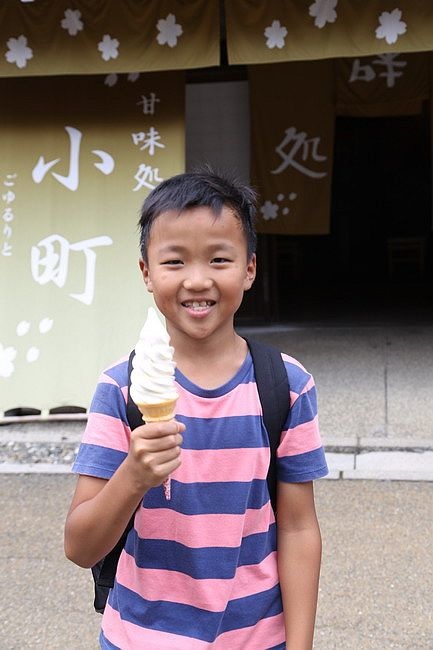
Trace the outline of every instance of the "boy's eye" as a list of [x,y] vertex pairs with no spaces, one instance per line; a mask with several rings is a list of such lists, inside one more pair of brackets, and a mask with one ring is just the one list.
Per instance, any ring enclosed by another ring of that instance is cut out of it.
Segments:
[[173,259],[171,260],[167,260],[161,263],[164,265],[181,265],[183,262],[181,260],[177,259]]
[[222,264],[227,263],[231,260],[226,259],[228,258],[218,257],[216,257],[212,259],[212,263],[217,264]]

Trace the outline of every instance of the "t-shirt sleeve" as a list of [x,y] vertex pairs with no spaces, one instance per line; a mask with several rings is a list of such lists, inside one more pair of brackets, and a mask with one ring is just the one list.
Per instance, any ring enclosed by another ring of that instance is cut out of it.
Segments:
[[87,423],[72,471],[76,473],[107,479],[111,477],[126,457],[129,449],[130,441],[130,429],[127,421],[126,410],[127,388],[127,359],[122,361],[103,372],[99,379],[91,404]]
[[323,477],[328,473],[328,469],[319,430],[316,389],[313,377],[305,368],[294,359],[282,354],[289,380],[291,407],[281,437],[280,444],[277,450],[277,472],[278,480],[285,482],[304,482]]

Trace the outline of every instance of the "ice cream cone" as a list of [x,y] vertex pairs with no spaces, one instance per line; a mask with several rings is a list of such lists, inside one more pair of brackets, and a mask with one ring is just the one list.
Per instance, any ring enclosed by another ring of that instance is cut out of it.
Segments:
[[143,419],[146,423],[171,420],[174,416],[174,411],[177,399],[173,399],[164,402],[152,404],[148,403],[144,404],[137,402],[137,406],[142,414]]
[[[143,419],[146,423],[171,420],[175,415],[174,411],[177,400],[177,397],[176,399],[154,404],[145,403],[147,404],[137,403],[137,405],[142,415]],[[169,476],[162,484],[166,500],[171,500],[171,480]]]

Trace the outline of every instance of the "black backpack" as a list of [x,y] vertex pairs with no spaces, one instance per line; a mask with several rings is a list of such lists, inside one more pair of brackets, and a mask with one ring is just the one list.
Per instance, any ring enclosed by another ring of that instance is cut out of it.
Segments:
[[[276,452],[280,439],[280,435],[288,416],[290,405],[289,395],[290,389],[286,371],[279,350],[262,342],[246,339],[253,359],[255,376],[263,414],[264,423],[269,437],[271,457],[267,478],[268,487],[272,506],[275,512],[276,506],[276,490],[277,486],[276,467]],[[133,526],[134,514],[114,549],[92,567],[95,592],[94,605],[96,612],[103,613],[108,596],[109,591],[113,586],[119,557],[124,547],[127,536]],[[128,368],[128,386],[127,417],[129,425],[132,430],[143,424],[142,415],[130,396],[130,378],[134,351],[130,353]]]

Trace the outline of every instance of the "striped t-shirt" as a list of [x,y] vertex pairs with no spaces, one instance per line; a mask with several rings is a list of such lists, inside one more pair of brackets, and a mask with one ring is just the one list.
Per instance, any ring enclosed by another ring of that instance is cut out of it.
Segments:
[[[205,390],[192,383],[177,370],[176,379],[179,397],[176,407],[176,419],[186,424],[180,466],[171,476],[171,500],[166,501],[162,486],[149,490],[143,499],[119,561],[116,579],[103,616],[100,643],[102,648],[129,650],[140,648],[160,650],[279,650],[285,648],[285,634],[276,558],[276,527],[266,480],[270,456],[269,441],[264,425],[250,353],[232,380],[217,389]],[[100,378],[90,410],[88,422],[73,470],[78,473],[109,479],[127,455],[130,437],[126,414],[127,384],[127,363],[126,358],[104,372]],[[277,453],[278,480],[289,482],[309,481],[326,475],[327,468],[318,428],[316,396],[313,378],[297,361],[283,354],[291,391],[291,407]]]

